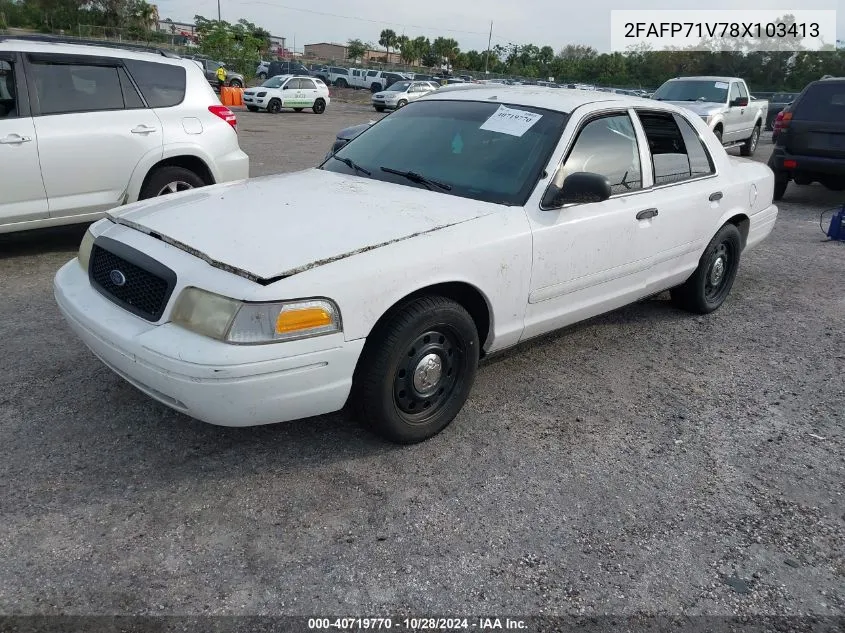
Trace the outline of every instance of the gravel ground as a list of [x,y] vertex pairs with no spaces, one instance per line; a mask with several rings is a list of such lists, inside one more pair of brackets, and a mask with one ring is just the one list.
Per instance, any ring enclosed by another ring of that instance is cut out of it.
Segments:
[[[410,447],[388,446],[339,414],[257,429],[220,429],[182,417],[138,392],[103,367],[67,329],[54,304],[50,287],[55,270],[72,256],[85,227],[0,237],[0,334],[4,370],[0,376],[0,614],[488,614],[492,615],[581,614],[842,615],[845,610],[845,453],[843,449],[845,341],[845,243],[826,243],[818,227],[819,213],[842,202],[842,197],[815,186],[790,189],[771,239],[744,257],[732,294],[720,311],[701,319],[675,310],[660,296],[511,350],[484,363],[468,405],[450,428],[427,443]],[[300,169],[319,161],[339,128],[368,120],[376,114],[362,106],[334,102],[326,114],[239,114],[242,145],[251,156],[254,176]],[[756,158],[764,161],[772,146],[765,140]]]

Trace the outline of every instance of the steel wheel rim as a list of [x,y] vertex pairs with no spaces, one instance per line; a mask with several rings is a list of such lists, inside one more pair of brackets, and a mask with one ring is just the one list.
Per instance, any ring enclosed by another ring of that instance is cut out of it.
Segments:
[[722,242],[716,248],[711,256],[709,261],[705,278],[705,297],[708,302],[714,302],[722,299],[727,290],[735,260],[735,255],[731,246],[728,242]]
[[173,181],[163,186],[159,191],[157,196],[162,196],[189,190],[195,188],[191,184],[184,181]]
[[430,329],[415,337],[412,343],[405,348],[398,367],[394,375],[393,393],[394,405],[408,424],[424,424],[442,410],[460,383],[463,375],[466,353],[458,337],[451,328],[439,326]]
[[759,131],[756,127],[755,130],[752,136],[751,149],[752,151],[756,149],[759,137]]

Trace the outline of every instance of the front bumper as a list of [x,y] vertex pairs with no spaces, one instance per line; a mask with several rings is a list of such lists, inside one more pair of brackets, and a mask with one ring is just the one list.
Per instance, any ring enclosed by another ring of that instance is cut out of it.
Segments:
[[372,103],[373,107],[382,107],[386,109],[397,109],[397,101],[392,102],[386,101],[378,101],[373,98]]
[[269,97],[257,97],[253,95],[249,95],[245,93],[243,97],[244,105],[249,106],[257,107],[260,109],[266,109],[267,105],[269,102]]
[[[173,409],[192,417],[215,425],[243,427],[281,422],[333,412],[343,408],[350,392],[353,373],[365,339],[346,342],[341,334],[265,346],[234,346],[193,333],[170,323],[156,325],[133,315],[109,301],[93,288],[76,258],[59,269],[54,281],[54,294],[61,312],[73,330],[99,359],[117,374],[146,394]],[[279,354],[268,360],[266,350],[270,347]],[[208,359],[218,359],[226,362],[212,363]]]

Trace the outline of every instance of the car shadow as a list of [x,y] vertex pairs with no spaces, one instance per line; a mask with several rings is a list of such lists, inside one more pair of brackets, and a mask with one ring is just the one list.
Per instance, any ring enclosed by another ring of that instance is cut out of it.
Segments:
[[66,226],[38,229],[5,234],[0,234],[0,259],[4,259],[55,252],[61,252],[77,249],[90,223],[85,223]]

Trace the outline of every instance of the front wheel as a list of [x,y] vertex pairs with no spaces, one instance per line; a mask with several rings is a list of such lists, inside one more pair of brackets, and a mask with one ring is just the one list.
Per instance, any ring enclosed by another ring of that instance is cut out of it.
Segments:
[[701,257],[697,268],[690,278],[682,285],[671,290],[671,297],[674,304],[682,309],[699,314],[706,314],[714,311],[722,305],[730,292],[738,270],[742,245],[742,239],[737,227],[732,224],[726,224],[716,234]]
[[722,129],[717,127],[714,131],[714,133],[718,140],[721,145],[722,143]]
[[338,79],[335,83],[336,87],[341,88],[347,88],[348,84],[346,80],[344,79]]
[[761,132],[760,126],[758,123],[755,127],[750,138],[741,146],[740,150],[741,156],[752,156],[756,150]]
[[382,91],[382,85],[378,83],[374,83],[371,87],[371,92],[374,94]]
[[274,114],[278,114],[282,109],[282,102],[278,99],[272,99],[267,106],[267,112]]
[[357,418],[385,438],[396,443],[408,444],[420,442],[437,434],[453,421],[466,402],[476,375],[479,356],[479,337],[470,314],[460,304],[441,296],[427,296],[412,300],[399,308],[370,334],[354,375],[350,403]]
[[313,113],[317,114],[321,114],[325,112],[326,106],[326,102],[322,99],[317,99],[314,103],[312,109]]
[[403,99],[404,100],[400,100],[397,104],[397,108],[401,108],[407,105],[407,101]]

